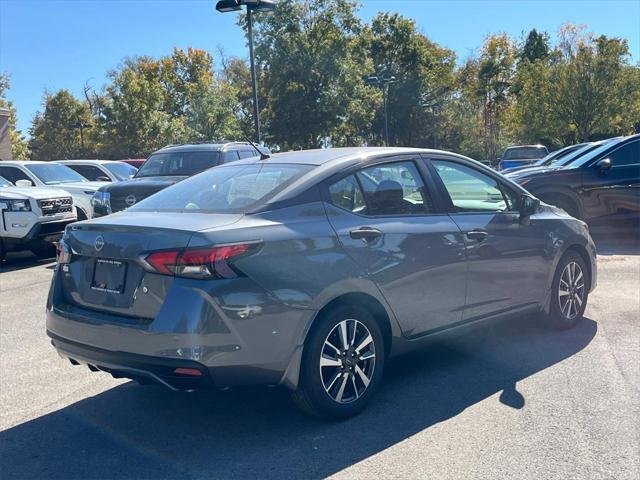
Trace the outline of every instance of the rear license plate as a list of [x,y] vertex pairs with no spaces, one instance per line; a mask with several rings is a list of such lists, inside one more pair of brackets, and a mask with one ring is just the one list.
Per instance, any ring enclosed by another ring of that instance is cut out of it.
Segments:
[[124,292],[124,286],[126,275],[126,263],[121,261],[104,259],[97,259],[95,265],[93,278],[91,288],[94,290],[120,294]]

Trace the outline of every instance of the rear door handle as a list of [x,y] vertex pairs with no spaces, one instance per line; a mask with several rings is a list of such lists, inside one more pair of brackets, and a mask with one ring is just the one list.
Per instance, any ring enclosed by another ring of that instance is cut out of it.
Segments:
[[467,238],[474,240],[482,241],[486,239],[488,236],[488,232],[483,230],[473,230],[466,233]]
[[371,227],[361,227],[350,231],[350,237],[353,239],[361,239],[366,241],[370,241],[376,239],[382,235],[381,231]]

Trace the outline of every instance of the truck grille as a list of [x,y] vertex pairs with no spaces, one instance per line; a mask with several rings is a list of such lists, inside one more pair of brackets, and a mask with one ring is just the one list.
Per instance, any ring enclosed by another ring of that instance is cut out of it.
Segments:
[[[111,194],[110,200],[111,212],[115,213],[116,212],[124,210],[136,204],[148,196],[144,194],[138,192],[134,195],[128,195],[124,196],[116,195]],[[126,202],[128,198],[129,202]]]
[[72,197],[63,197],[65,198],[46,199],[38,200],[38,204],[40,208],[45,216],[54,215],[62,213],[68,213],[72,212]]

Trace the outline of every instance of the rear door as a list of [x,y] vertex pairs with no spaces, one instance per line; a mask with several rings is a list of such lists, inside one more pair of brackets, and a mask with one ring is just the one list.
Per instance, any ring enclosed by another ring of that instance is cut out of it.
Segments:
[[464,240],[459,229],[448,215],[439,211],[439,207],[432,201],[430,180],[424,177],[417,157],[399,156],[382,160],[377,163],[345,173],[328,181],[324,192],[329,219],[347,253],[362,267],[377,285],[393,310],[406,337],[416,337],[437,329],[446,327],[461,321],[466,289],[466,267],[464,255]]
[[433,156],[427,162],[435,180],[442,187],[441,191],[445,193],[451,218],[463,232],[468,269],[466,303],[463,319],[469,321],[525,307],[533,307],[542,300],[547,282],[552,256],[546,254],[552,238],[546,234],[544,222],[532,216],[529,222],[521,222],[518,209],[519,193],[497,175],[475,166],[470,162],[447,156]]

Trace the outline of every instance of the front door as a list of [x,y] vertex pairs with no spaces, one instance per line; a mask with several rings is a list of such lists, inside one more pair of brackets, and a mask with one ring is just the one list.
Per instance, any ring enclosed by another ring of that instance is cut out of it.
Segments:
[[448,215],[436,212],[417,163],[413,158],[403,157],[361,169],[331,183],[326,190],[328,217],[346,251],[377,285],[394,312],[406,337],[416,337],[437,329],[446,327],[461,321],[466,289],[466,265],[464,255],[464,240],[459,229]]
[[464,234],[468,267],[466,306],[463,317],[465,322],[520,308],[535,307],[543,298],[551,266],[552,256],[548,254],[552,246],[552,238],[545,234],[544,225],[533,216],[526,222],[521,222],[518,210],[519,192],[495,176],[469,165],[454,160],[432,159],[430,163],[434,177],[442,183],[450,201],[450,216]]

